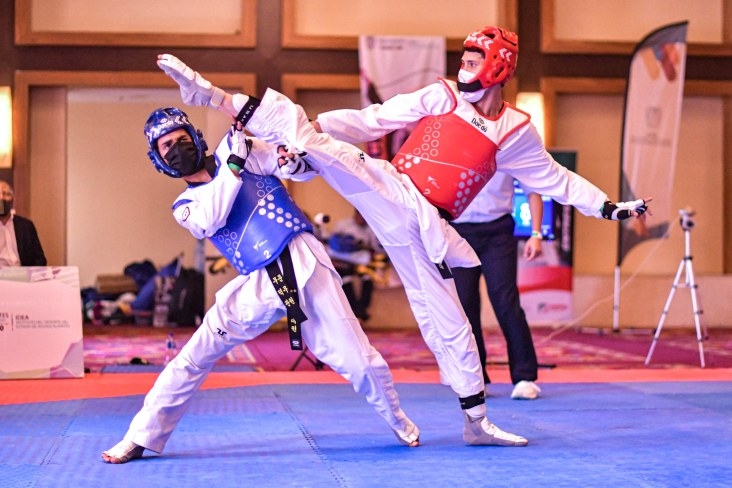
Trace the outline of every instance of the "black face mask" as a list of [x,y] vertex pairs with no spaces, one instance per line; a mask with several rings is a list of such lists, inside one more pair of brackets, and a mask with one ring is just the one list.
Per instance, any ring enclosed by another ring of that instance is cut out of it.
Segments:
[[0,217],[3,217],[9,214],[13,206],[13,200],[8,200],[0,199]]
[[197,172],[201,168],[202,164],[201,158],[199,158],[198,151],[194,143],[189,141],[179,141],[170,147],[168,151],[164,157],[169,167],[179,172],[183,176],[189,176]]

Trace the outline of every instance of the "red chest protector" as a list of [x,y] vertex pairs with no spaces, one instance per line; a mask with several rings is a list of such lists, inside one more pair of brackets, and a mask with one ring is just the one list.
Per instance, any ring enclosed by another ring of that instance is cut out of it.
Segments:
[[448,213],[453,220],[460,215],[495,173],[496,169],[495,157],[500,143],[515,130],[529,122],[529,116],[506,104],[500,115],[495,119],[489,119],[477,112],[471,104],[460,99],[454,84],[441,80],[449,90],[454,102],[454,108],[446,114],[425,117],[421,120],[397,153],[392,162],[399,172],[406,174],[429,202]]

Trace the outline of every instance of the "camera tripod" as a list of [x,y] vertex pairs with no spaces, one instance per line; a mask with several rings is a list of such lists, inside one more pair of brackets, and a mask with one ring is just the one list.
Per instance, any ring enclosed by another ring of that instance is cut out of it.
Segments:
[[302,359],[304,359],[313,365],[316,370],[323,370],[325,366],[323,362],[322,362],[316,358],[312,357],[312,352],[311,354],[306,346],[299,355],[294,363],[291,367],[289,371],[295,371]]
[[[680,211],[681,219],[681,226],[684,232],[685,242],[685,254],[680,263],[667,300],[665,305],[658,325],[655,332],[651,346],[644,364],[648,366],[658,341],[667,315],[677,288],[685,287],[690,289],[701,368],[705,368],[705,361],[702,340],[708,337],[707,331],[705,326],[702,334],[701,316],[703,313],[699,305],[699,300],[697,296],[697,290],[698,286],[695,280],[692,262],[693,258],[690,251],[690,233],[694,223],[691,217],[694,212]],[[684,283],[680,283],[681,272],[685,270],[685,279]]]

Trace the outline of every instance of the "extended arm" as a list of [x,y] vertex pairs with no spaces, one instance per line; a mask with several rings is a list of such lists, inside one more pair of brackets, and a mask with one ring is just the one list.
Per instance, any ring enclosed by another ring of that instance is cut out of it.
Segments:
[[437,82],[411,93],[397,95],[380,104],[374,104],[360,110],[344,109],[329,111],[318,115],[316,129],[320,132],[325,132],[337,139],[354,144],[375,140],[395,130],[405,128],[429,115],[439,115],[449,112],[453,107],[453,100],[447,88],[441,83]]
[[541,225],[543,217],[543,202],[541,196],[536,193],[530,193],[528,196],[528,200],[531,217],[531,221],[532,231],[531,236],[527,241],[525,245],[523,254],[526,259],[530,261],[534,259],[542,254],[542,238]]
[[[308,163],[304,152],[281,145],[272,148],[271,152],[263,158],[261,145],[253,141],[246,142],[247,139],[242,130],[242,126],[257,107],[259,101],[244,94],[230,94],[215,86],[174,56],[162,53],[158,58],[157,65],[179,85],[182,99],[187,105],[212,107],[231,116],[237,120],[228,135],[228,140],[219,145],[227,144],[235,158],[224,157],[224,150],[217,155],[236,173],[245,167],[245,163],[251,156],[250,170],[258,174],[274,174],[279,177],[296,181],[306,181],[313,178],[317,174]],[[277,172],[272,170],[270,163],[276,161]]]
[[561,204],[575,206],[583,215],[612,220],[622,220],[633,217],[641,217],[646,211],[651,198],[629,202],[612,203],[606,194],[588,180],[557,163],[546,150],[541,139],[533,125],[528,124],[512,135],[503,145],[496,158],[497,170],[508,174],[517,179],[526,190],[550,197]]

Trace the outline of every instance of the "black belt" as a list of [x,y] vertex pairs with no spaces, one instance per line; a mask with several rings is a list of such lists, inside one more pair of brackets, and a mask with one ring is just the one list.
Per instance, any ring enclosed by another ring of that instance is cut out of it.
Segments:
[[451,270],[445,261],[443,260],[440,264],[436,264],[436,266],[441,275],[442,279],[452,279],[453,275]]
[[[301,327],[300,326],[307,318],[299,304],[299,298],[295,274],[291,256],[287,245],[277,259],[266,266],[269,277],[287,310],[288,328],[291,350],[303,350]],[[282,271],[277,263],[279,260],[282,265]]]

